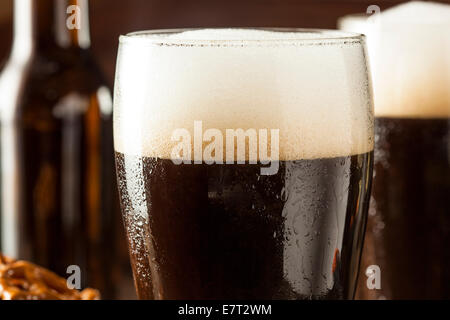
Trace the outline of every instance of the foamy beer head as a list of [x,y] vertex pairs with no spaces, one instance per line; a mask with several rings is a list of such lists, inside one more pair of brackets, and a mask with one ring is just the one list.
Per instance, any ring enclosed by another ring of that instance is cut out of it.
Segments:
[[351,16],[341,19],[339,23],[341,29],[366,34],[374,87],[375,115],[382,117],[420,118],[436,118],[449,117],[450,111],[450,5],[437,3],[413,1],[392,8],[372,16],[368,19],[360,16]]
[[203,132],[211,128],[219,130],[225,135],[227,129],[279,129],[279,160],[324,158],[365,153],[373,150],[373,119],[370,86],[367,76],[364,48],[364,39],[360,35],[336,31],[225,29],[204,29],[198,30],[148,32],[134,33],[121,37],[116,76],[114,122],[115,150],[122,153],[170,159],[175,143],[171,138],[176,129],[187,129],[194,138],[194,121],[201,121]]

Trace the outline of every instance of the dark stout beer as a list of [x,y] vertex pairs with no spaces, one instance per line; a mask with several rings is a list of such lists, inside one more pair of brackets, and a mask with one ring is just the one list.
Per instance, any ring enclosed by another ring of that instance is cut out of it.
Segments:
[[365,227],[372,173],[373,149],[373,113],[362,37],[351,34],[312,30],[277,30],[207,29],[162,31],[132,34],[122,37],[118,58],[114,106],[114,134],[116,165],[122,210],[137,293],[140,299],[353,299]]
[[120,194],[136,286],[140,299],[339,299],[352,297],[360,257],[352,252],[361,250],[364,231],[370,184],[369,174],[372,163],[372,153],[343,157],[311,160],[281,161],[277,175],[260,175],[260,165],[206,165],[175,165],[171,160],[133,156],[116,153],[116,159]]
[[376,145],[373,196],[370,207],[372,213],[368,229],[367,250],[373,252],[373,256],[364,254],[363,265],[378,264],[382,271],[382,288],[385,295],[394,299],[450,299],[450,276],[448,272],[450,267],[450,215],[448,202],[450,193],[450,170],[449,145],[450,119],[413,119],[380,117],[376,119]]

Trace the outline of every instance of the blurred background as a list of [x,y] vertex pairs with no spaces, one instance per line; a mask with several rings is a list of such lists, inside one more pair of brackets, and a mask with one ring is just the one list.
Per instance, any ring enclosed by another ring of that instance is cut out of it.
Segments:
[[[92,44],[92,49],[97,61],[106,75],[108,83],[112,86],[114,78],[115,63],[118,44],[118,38],[120,34],[138,30],[168,28],[199,27],[300,27],[323,28],[335,28],[337,18],[349,14],[366,12],[368,5],[377,4],[382,10],[405,1],[395,0],[192,0],[188,1],[172,0],[130,0],[125,2],[121,0],[90,0],[90,12]],[[0,13],[0,61],[4,61],[10,49],[12,34],[12,6],[13,0],[1,0]]]

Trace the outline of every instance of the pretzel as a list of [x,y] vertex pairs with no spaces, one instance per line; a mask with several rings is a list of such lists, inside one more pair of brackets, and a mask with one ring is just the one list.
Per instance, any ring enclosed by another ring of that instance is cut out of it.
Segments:
[[97,290],[89,288],[80,291],[73,289],[69,289],[65,279],[46,269],[25,261],[11,259],[5,256],[0,253],[0,300],[97,300],[101,297]]

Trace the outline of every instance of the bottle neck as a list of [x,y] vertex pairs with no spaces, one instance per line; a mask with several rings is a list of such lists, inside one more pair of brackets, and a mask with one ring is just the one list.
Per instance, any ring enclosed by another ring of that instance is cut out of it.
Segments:
[[90,46],[89,16],[88,11],[88,0],[14,0],[14,36],[13,53],[23,55],[31,52],[35,49],[39,51],[58,47],[67,49],[70,48],[80,48],[85,49]]

